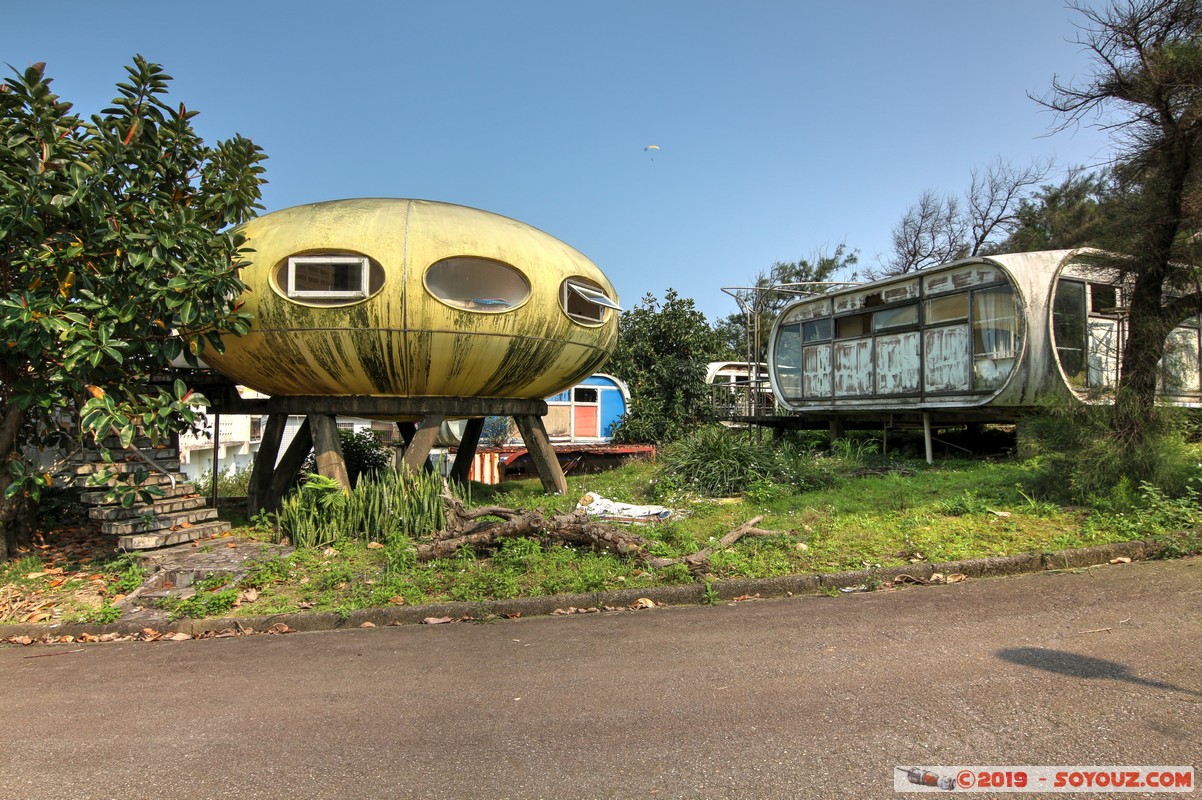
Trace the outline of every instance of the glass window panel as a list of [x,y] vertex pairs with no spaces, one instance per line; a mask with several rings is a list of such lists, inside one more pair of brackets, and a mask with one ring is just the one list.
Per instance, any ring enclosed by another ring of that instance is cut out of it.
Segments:
[[878,331],[890,330],[917,325],[918,319],[918,306],[914,304],[878,311],[873,314],[873,330]]
[[871,332],[869,328],[872,314],[861,314],[856,316],[843,317],[835,320],[836,338],[842,339],[863,336]]
[[425,275],[426,287],[433,296],[452,307],[487,313],[499,313],[507,311],[525,301],[530,294],[530,287],[525,277],[516,269],[500,262],[476,257],[457,257],[442,260],[430,266]]
[[806,343],[830,339],[832,332],[832,319],[826,318],[803,323],[802,328],[802,340]]
[[1100,284],[1090,284],[1090,311],[1096,313],[1113,313],[1118,305],[1117,290],[1115,286]]
[[974,358],[974,376],[973,385],[975,390],[990,390],[999,388],[1003,385],[1013,369],[1019,347],[1020,320],[1015,294],[1009,286],[974,291],[972,295]]
[[1087,345],[1088,335],[1085,310],[1086,286],[1083,282],[1060,280],[1056,288],[1053,303],[1053,336],[1056,352],[1060,365],[1070,384],[1078,388],[1085,388],[1087,384]]
[[785,325],[778,329],[774,350],[774,360],[773,367],[777,383],[786,398],[798,398],[801,393],[801,334],[800,325]]
[[927,300],[925,306],[925,320],[927,325],[940,324],[967,320],[968,315],[969,299],[968,293],[961,293]]
[[560,295],[561,306],[566,314],[574,321],[586,324],[598,324],[604,321],[609,310],[622,311],[617,303],[606,295],[603,289],[595,283],[579,277],[575,277],[564,281],[561,286]]
[[379,292],[383,284],[383,269],[365,256],[346,254],[322,254],[290,257],[278,264],[274,273],[274,283],[288,298],[311,305],[347,305],[364,299]]

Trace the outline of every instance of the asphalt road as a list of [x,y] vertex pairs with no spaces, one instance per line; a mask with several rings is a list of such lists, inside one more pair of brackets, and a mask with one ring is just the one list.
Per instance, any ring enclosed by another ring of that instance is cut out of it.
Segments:
[[398,627],[200,641],[0,648],[0,672],[6,690],[0,732],[0,798],[669,798],[892,798],[897,765],[1187,765],[1202,769],[1202,558],[1013,577],[838,597],[815,597],[470,624]]

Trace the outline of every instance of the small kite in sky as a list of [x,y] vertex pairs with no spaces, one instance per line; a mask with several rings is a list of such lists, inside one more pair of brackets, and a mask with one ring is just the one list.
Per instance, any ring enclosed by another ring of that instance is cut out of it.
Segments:
[[654,161],[654,157],[656,153],[662,149],[657,145],[652,144],[652,145],[645,146],[644,151],[650,154],[652,162]]

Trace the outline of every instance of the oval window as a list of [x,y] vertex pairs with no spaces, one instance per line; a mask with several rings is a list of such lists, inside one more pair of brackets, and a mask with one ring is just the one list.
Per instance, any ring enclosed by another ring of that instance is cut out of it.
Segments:
[[336,306],[353,304],[377,294],[383,287],[384,271],[381,265],[366,256],[352,253],[322,253],[291,256],[278,264],[274,272],[275,287],[287,298],[301,304],[320,306]]
[[428,268],[424,278],[427,291],[437,299],[455,308],[487,313],[499,313],[507,311],[523,303],[531,294],[530,283],[517,269],[497,261],[475,257],[453,257],[436,262]]
[[608,310],[621,311],[620,306],[606,294],[604,289],[592,281],[578,277],[573,277],[564,281],[560,290],[560,301],[562,309],[572,320],[584,324],[599,324],[605,321]]

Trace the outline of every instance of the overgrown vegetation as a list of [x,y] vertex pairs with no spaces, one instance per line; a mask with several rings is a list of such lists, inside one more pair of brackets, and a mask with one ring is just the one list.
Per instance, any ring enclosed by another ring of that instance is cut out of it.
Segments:
[[821,449],[813,442],[797,437],[775,442],[758,440],[755,434],[714,425],[704,427],[666,446],[661,452],[655,483],[655,495],[661,499],[681,496],[720,497],[749,493],[763,497],[830,486],[838,469],[850,470],[860,465],[867,454],[876,452],[875,440],[841,439],[828,450]]
[[[217,477],[217,495],[223,497],[239,497],[247,495],[252,469],[250,465],[220,473]],[[211,470],[205,472],[194,483],[197,492],[206,497],[211,497],[213,493],[213,474]]]
[[1057,502],[1102,507],[1130,508],[1139,504],[1144,487],[1149,487],[1169,498],[1188,497],[1202,487],[1198,447],[1187,440],[1186,435],[1196,424],[1196,412],[1161,406],[1148,418],[1143,445],[1135,449],[1113,434],[1116,411],[1114,406],[1073,403],[1047,407],[1042,414],[1026,420],[1023,449],[1034,457],[1029,485],[1034,494]]
[[363,474],[350,492],[344,492],[335,480],[316,474],[309,474],[299,491],[284,500],[276,517],[278,521],[277,536],[287,536],[297,547],[318,547],[342,540],[391,543],[403,538],[417,538],[439,530],[445,521],[441,477],[430,473],[389,470]]
[[[681,439],[678,454],[657,464],[637,462],[596,475],[569,476],[568,496],[546,496],[538,480],[511,481],[492,487],[473,485],[469,505],[569,512],[586,492],[630,503],[662,502],[676,511],[670,520],[636,528],[656,558],[678,558],[712,546],[731,530],[760,515],[759,527],[780,534],[745,538],[711,556],[700,575],[680,564],[652,570],[642,561],[535,535],[504,539],[484,548],[461,547],[448,557],[418,560],[415,549],[442,526],[442,481],[427,474],[401,476],[390,471],[362,479],[349,495],[319,477],[311,478],[280,513],[274,535],[267,526],[240,528],[237,534],[264,539],[286,535],[300,548],[292,555],[264,560],[238,583],[201,583],[194,597],[169,604],[173,617],[268,614],[307,609],[347,613],[358,608],[450,601],[480,602],[506,598],[702,583],[714,598],[720,581],[736,578],[758,578],[1055,550],[1129,540],[1158,539],[1166,556],[1198,552],[1202,505],[1190,479],[1202,475],[1198,446],[1183,441],[1180,446],[1194,461],[1180,493],[1151,483],[1092,493],[1085,504],[1052,500],[1041,472],[1049,464],[1046,452],[1029,459],[924,462],[882,456],[872,438],[853,435],[831,447],[801,436],[784,442],[758,441],[746,432],[716,427]],[[141,583],[136,557],[81,567],[70,577],[72,592],[103,583],[104,593],[81,605],[72,594],[58,594],[67,612],[35,618],[109,622],[119,613],[110,600]],[[53,581],[40,560],[29,556],[0,571],[0,595],[49,598]],[[723,482],[705,482],[706,457],[727,458]]]
[[[662,500],[678,511],[669,521],[638,528],[656,556],[670,558],[697,552],[753,516],[763,515],[761,526],[781,534],[745,539],[712,555],[701,577],[679,564],[660,570],[647,569],[634,560],[532,536],[502,540],[480,552],[464,546],[451,557],[418,562],[413,546],[441,524],[431,516],[440,508],[441,482],[431,476],[400,477],[390,473],[360,483],[359,495],[346,495],[317,479],[290,500],[293,509],[280,515],[281,530],[313,532],[290,535],[305,546],[294,555],[261,564],[238,588],[255,588],[258,599],[233,613],[275,613],[302,607],[346,611],[369,606],[454,600],[473,601],[690,583],[702,579],[713,597],[716,581],[1037,552],[1136,539],[1162,539],[1165,554],[1179,555],[1199,550],[1197,534],[1180,534],[1202,524],[1202,507],[1189,479],[1202,476],[1196,445],[1180,444],[1195,460],[1180,492],[1145,484],[1090,495],[1088,508],[1050,500],[1042,471],[1049,463],[1047,453],[1030,460],[946,461],[935,466],[880,456],[874,439],[852,436],[826,448],[803,436],[782,442],[758,441],[746,432],[717,427],[700,430],[669,447],[658,464],[636,463],[598,475],[570,477],[567,497],[546,496],[537,481],[508,482],[495,487],[475,486],[475,503],[568,512],[586,491],[635,503]],[[390,509],[406,492],[419,509],[395,515]],[[172,613],[207,613],[205,608],[181,606]]]

